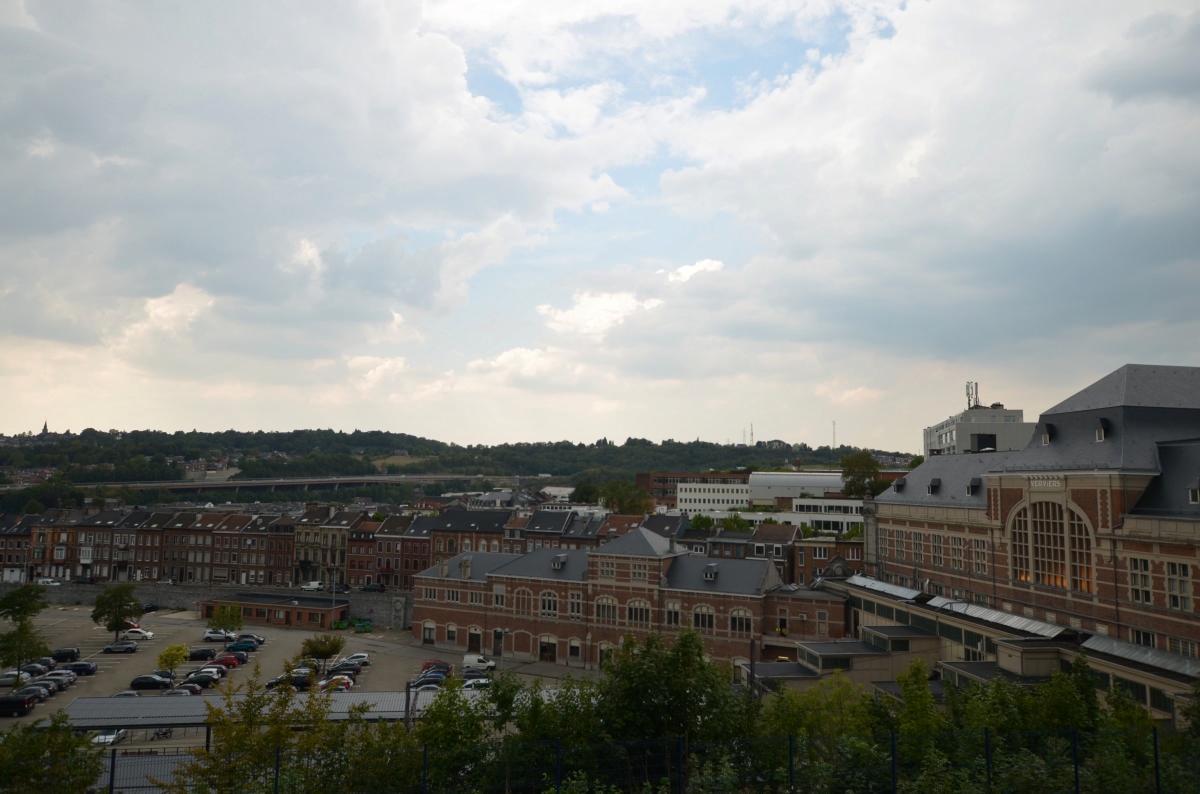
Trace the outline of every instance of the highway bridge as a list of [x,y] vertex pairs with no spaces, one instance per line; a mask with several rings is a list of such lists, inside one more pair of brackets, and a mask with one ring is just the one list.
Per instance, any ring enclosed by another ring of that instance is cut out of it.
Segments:
[[[385,485],[418,485],[449,482],[468,482],[482,486],[484,481],[493,487],[513,487],[520,481],[529,482],[539,478],[499,475],[442,473],[438,474],[397,474],[272,478],[221,478],[186,480],[129,482],[81,483],[76,486],[81,489],[109,488],[114,489],[151,490],[179,492],[213,490],[267,490],[272,491],[282,488],[297,488],[301,490],[308,490],[313,487],[338,490],[344,486]],[[21,486],[5,485],[3,489],[9,490]]]

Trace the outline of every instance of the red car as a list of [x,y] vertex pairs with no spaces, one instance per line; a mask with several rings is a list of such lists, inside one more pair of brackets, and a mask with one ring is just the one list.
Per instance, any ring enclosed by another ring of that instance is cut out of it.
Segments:
[[210,662],[210,664],[216,664],[228,669],[237,667],[240,663],[238,659],[232,656],[222,654],[224,655],[219,655]]

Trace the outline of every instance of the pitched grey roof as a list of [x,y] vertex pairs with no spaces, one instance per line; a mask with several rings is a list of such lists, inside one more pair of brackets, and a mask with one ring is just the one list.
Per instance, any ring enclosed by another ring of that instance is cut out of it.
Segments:
[[485,581],[488,575],[495,572],[522,556],[518,554],[486,552],[462,552],[446,561],[446,577],[441,576],[441,565],[434,565],[416,574],[416,578],[432,578],[465,581]]
[[588,563],[588,552],[584,550],[570,550],[543,548],[522,555],[492,572],[496,576],[511,576],[569,581],[581,581],[586,579]]
[[677,557],[671,561],[666,577],[668,589],[743,595],[759,595],[781,584],[777,570],[769,560],[751,560],[725,559],[716,560],[706,557],[686,555]]
[[604,543],[591,553],[606,555],[642,557],[662,557],[678,552],[672,548],[671,540],[642,527],[640,527]]
[[1200,409],[1200,367],[1127,364],[1047,410],[1046,415],[1120,407],[1144,407]]
[[1021,451],[1007,452],[975,453],[932,456],[876,497],[877,502],[887,504],[914,504],[919,505],[964,507],[986,509],[986,491],[982,484],[986,473],[1003,470],[1015,458],[1020,458]]

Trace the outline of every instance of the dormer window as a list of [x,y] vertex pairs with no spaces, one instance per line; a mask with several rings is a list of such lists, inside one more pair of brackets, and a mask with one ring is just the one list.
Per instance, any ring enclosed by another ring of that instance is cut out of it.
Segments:
[[941,483],[940,478],[932,478],[929,482],[927,486],[927,494],[932,495],[937,493],[940,488]]
[[900,477],[893,482],[893,487],[896,492],[902,492],[906,483],[906,478]]
[[717,577],[718,567],[716,563],[707,563],[704,567],[703,577],[705,581],[715,581]]
[[1190,487],[1188,490],[1188,500],[1190,504],[1200,504],[1200,487]]
[[978,477],[971,478],[966,487],[966,494],[969,496],[974,494],[980,490],[982,486],[982,479]]
[[1111,428],[1111,424],[1107,419],[1101,418],[1098,423],[1095,429],[1095,438],[1096,442],[1103,442],[1106,438]]
[[1041,426],[1041,442],[1043,446],[1049,446],[1055,434],[1055,428],[1053,424],[1046,423]]

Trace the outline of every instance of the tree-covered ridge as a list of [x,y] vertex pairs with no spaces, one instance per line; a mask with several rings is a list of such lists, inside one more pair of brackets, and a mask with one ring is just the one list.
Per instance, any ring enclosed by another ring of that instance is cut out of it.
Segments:
[[[545,474],[574,481],[606,482],[614,478],[631,478],[640,471],[775,470],[796,465],[837,467],[842,457],[857,450],[849,447],[818,447],[774,441],[745,445],[628,438],[620,444],[603,438],[589,444],[565,441],[460,446],[400,433],[369,431],[298,430],[286,432],[223,432],[101,431],[89,428],[77,434],[15,436],[0,446],[0,469],[54,468],[74,482],[166,480],[183,476],[176,463],[200,460],[217,461],[243,470],[244,475],[265,477],[353,475],[379,471],[420,474],[449,472],[498,476]],[[882,457],[904,459],[903,453],[880,453]]]

